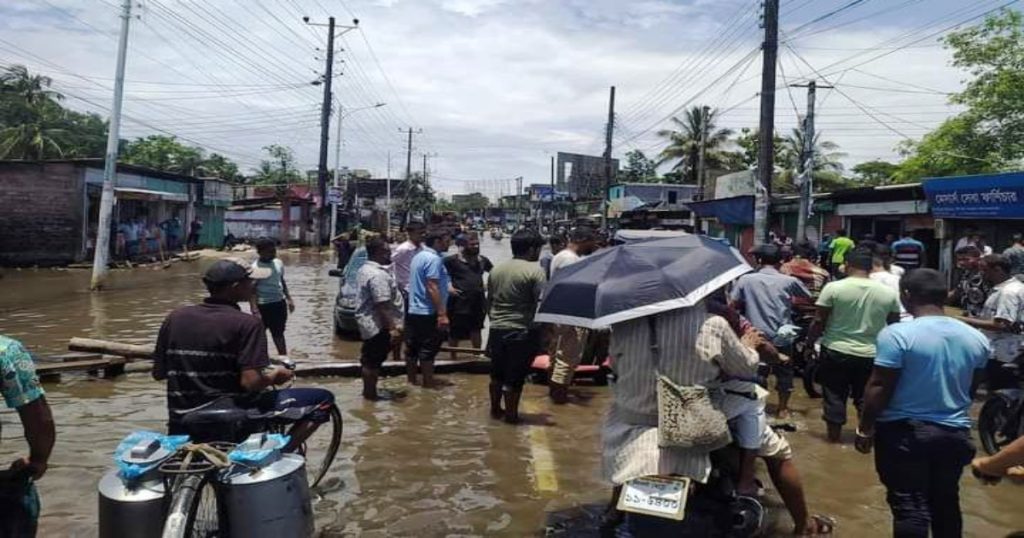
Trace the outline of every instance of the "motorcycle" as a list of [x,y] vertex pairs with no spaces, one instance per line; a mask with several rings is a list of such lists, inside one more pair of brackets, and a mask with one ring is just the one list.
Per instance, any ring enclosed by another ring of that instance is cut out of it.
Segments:
[[1022,382],[1022,359],[1018,358],[1015,362],[1000,365],[1007,375],[1012,376],[1017,382],[1018,387],[991,391],[980,412],[978,420],[979,439],[985,452],[990,455],[994,455],[1006,446],[1024,434],[1024,391]]

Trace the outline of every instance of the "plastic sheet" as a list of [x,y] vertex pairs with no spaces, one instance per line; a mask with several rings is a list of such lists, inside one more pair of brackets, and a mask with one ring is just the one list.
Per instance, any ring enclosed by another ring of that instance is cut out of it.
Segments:
[[142,441],[159,440],[162,449],[167,451],[168,455],[172,454],[189,441],[189,437],[185,435],[166,435],[156,432],[141,430],[132,432],[121,441],[114,452],[114,460],[120,472],[121,477],[130,480],[137,478],[158,466],[163,460],[159,460],[142,464],[127,461],[127,457],[131,454],[132,448]]
[[290,440],[290,436],[281,434],[268,434],[262,448],[253,448],[245,443],[237,445],[228,455],[229,460],[234,463],[252,467],[260,467],[269,461],[278,459],[273,457],[275,452],[280,453],[281,449],[288,444]]

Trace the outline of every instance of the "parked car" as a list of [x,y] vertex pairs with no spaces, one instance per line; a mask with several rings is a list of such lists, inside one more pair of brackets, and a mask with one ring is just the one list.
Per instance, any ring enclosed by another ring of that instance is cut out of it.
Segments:
[[358,296],[357,275],[359,270],[368,258],[365,247],[359,247],[354,252],[343,270],[331,270],[331,275],[340,277],[340,286],[336,298],[333,317],[334,330],[337,335],[358,335],[359,330],[355,318],[355,312],[358,305]]

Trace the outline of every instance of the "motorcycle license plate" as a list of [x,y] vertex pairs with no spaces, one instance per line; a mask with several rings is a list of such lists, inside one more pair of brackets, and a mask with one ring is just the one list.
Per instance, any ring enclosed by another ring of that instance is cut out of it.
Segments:
[[631,512],[680,521],[684,519],[686,502],[691,479],[683,477],[649,476],[630,480],[624,484],[618,500],[617,508],[622,511]]

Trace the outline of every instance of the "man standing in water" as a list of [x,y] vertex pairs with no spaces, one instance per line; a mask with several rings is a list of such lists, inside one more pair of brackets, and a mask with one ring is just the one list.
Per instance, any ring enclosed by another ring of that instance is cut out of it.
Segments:
[[525,380],[533,360],[539,350],[540,334],[533,321],[545,282],[543,270],[536,263],[543,240],[534,230],[523,229],[515,233],[510,239],[513,259],[498,265],[490,274],[488,283],[491,325],[488,340],[488,354],[492,362],[490,390],[490,414],[495,419],[502,418],[513,425],[519,421],[518,406]]
[[861,410],[865,385],[870,374],[876,351],[875,342],[877,335],[887,324],[899,322],[900,306],[897,293],[883,284],[868,278],[873,266],[874,252],[867,248],[858,248],[846,257],[847,278],[826,285],[816,303],[817,313],[808,335],[808,342],[815,342],[821,336],[819,376],[823,387],[823,418],[827,425],[828,441],[839,444],[842,427],[847,419],[847,400],[852,397],[855,407]]
[[40,506],[34,482],[45,474],[56,436],[52,414],[35,371],[33,358],[21,343],[16,340],[0,335],[0,391],[8,408],[17,411],[29,449],[29,455],[15,460],[5,469],[0,470],[0,537],[35,537]]
[[840,267],[844,265],[846,261],[846,256],[848,252],[854,248],[855,244],[853,240],[846,236],[846,232],[843,228],[836,231],[836,237],[830,243],[830,254],[831,270],[834,275],[840,271]]
[[480,255],[480,241],[475,231],[460,236],[456,241],[460,252],[444,258],[444,265],[451,278],[452,287],[448,303],[448,311],[451,323],[449,338],[449,345],[456,348],[460,341],[469,339],[475,349],[480,349],[482,344],[481,334],[486,316],[486,301],[483,274],[488,273],[493,269],[493,265],[487,257]]
[[265,327],[270,331],[278,355],[284,356],[288,355],[285,337],[285,329],[288,315],[295,311],[295,304],[290,295],[284,276],[284,266],[283,261],[277,258],[276,243],[272,238],[260,238],[256,243],[258,259],[253,262],[253,269],[264,268],[270,271],[270,277],[256,281],[256,292],[250,300],[250,308],[252,313],[260,318]]
[[441,257],[450,247],[450,237],[446,231],[436,230],[428,233],[423,244],[423,250],[414,257],[410,266],[409,305],[405,323],[406,364],[409,383],[415,385],[418,380],[418,374],[423,373],[423,388],[438,388],[434,378],[434,361],[450,327],[447,309],[450,281],[450,277]]
[[217,260],[204,274],[203,281],[210,295],[200,304],[181,307],[170,313],[161,326],[153,355],[153,379],[167,382],[167,399],[169,414],[169,434],[190,434],[182,418],[190,412],[219,400],[233,406],[278,412],[284,416],[297,417],[289,433],[288,451],[296,449],[323,423],[329,420],[329,410],[335,399],[330,391],[316,388],[293,388],[268,391],[264,389],[286,383],[293,379],[293,372],[283,367],[270,365],[264,326],[258,319],[241,311],[237,303],[248,301],[254,292],[255,281],[271,277],[271,270],[261,267],[254,267],[235,259]]
[[[751,251],[759,267],[758,271],[741,276],[737,281],[732,291],[731,301],[734,308],[745,316],[755,328],[759,330],[772,345],[777,345],[776,337],[783,326],[793,324],[794,302],[801,299],[810,300],[811,294],[797,278],[781,274],[778,269],[780,262],[780,247],[773,245],[762,245]],[[787,418],[789,414],[788,404],[793,388],[794,373],[791,365],[778,361],[770,366],[777,379],[776,386],[779,400],[777,414],[778,418]],[[793,354],[787,347],[781,350]]]
[[401,342],[403,302],[393,276],[387,266],[391,264],[391,254],[387,243],[381,238],[373,238],[366,245],[368,259],[358,271],[357,282],[359,301],[355,315],[363,341],[360,360],[362,367],[363,397],[368,400],[392,399],[393,395],[382,390],[378,392],[377,385],[380,368],[391,350]]
[[986,384],[989,391],[1016,387],[1018,383],[1015,371],[1006,367],[1019,357],[1024,339],[1020,333],[1020,327],[1024,320],[1024,283],[1011,275],[1012,267],[1007,259],[1001,255],[988,255],[980,259],[979,267],[982,278],[991,287],[991,291],[977,317],[959,317],[963,321],[973,327],[984,331],[990,342],[992,349],[991,359],[986,366]]
[[412,259],[423,250],[423,238],[425,231],[425,225],[420,222],[409,222],[405,228],[407,240],[396,247],[392,255],[393,270],[398,287],[404,298],[406,307],[409,306],[408,295],[410,279],[410,270]]
[[[588,332],[581,328],[554,324],[551,329],[551,341],[554,345],[555,352],[551,362],[551,369],[549,387],[550,397],[555,404],[564,404],[568,402],[568,389],[572,383],[576,367],[581,359]],[[550,264],[550,278],[554,278],[560,270],[577,262],[597,249],[597,236],[590,227],[580,226],[571,232],[569,245],[553,257]]]
[[975,455],[970,432],[971,384],[975,372],[984,367],[989,354],[989,345],[984,335],[961,321],[945,316],[943,308],[946,292],[943,274],[931,269],[918,269],[907,274],[900,283],[902,302],[915,319],[887,327],[879,333],[873,371],[865,389],[864,402],[855,447],[865,455],[875,448],[875,466],[880,479],[887,489],[887,500],[893,515],[893,537],[928,537],[930,528],[933,537],[961,537],[963,528],[959,499],[959,483],[962,471]]

